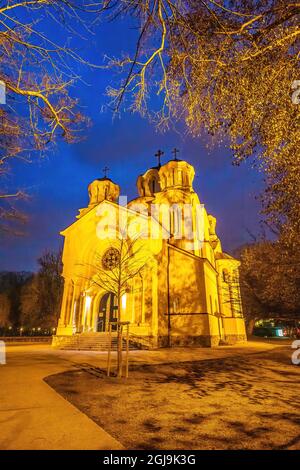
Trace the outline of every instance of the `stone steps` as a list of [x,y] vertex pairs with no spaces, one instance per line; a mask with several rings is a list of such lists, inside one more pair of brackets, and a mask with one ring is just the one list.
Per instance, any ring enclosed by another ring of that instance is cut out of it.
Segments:
[[[57,347],[64,350],[78,350],[107,351],[109,347],[109,337],[108,333],[88,333],[84,334],[77,334],[72,336],[68,336],[60,337]],[[114,332],[111,339],[111,350],[116,352],[117,348],[117,336]],[[129,349],[131,350],[138,349],[136,345],[129,341]],[[124,351],[126,348],[126,342],[124,338],[123,339],[122,345]]]

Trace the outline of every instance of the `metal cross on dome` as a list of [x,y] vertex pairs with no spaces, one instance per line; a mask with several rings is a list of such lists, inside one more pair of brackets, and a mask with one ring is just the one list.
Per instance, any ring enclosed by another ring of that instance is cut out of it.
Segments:
[[110,170],[109,167],[105,166],[102,171],[103,171],[105,179],[107,176],[107,172]]
[[158,160],[158,165],[160,168],[161,164],[161,156],[165,155],[164,154],[164,152],[159,149],[155,155],[156,158],[157,156]]
[[172,153],[174,156],[174,160],[178,160],[177,157],[177,153],[179,153],[179,150],[176,148],[174,148],[172,152]]

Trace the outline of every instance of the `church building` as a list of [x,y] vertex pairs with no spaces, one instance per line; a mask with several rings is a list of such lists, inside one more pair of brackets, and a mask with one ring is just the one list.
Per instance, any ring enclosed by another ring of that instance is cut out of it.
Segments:
[[[119,318],[122,322],[128,322],[130,340],[139,347],[150,348],[188,346],[216,346],[222,344],[232,344],[246,339],[239,284],[239,261],[223,251],[221,243],[216,231],[216,218],[208,213],[193,188],[194,168],[188,162],[177,159],[176,154],[174,159],[151,168],[137,178],[138,197],[128,202],[120,194],[120,187],[107,176],[94,180],[88,187],[89,199],[88,206],[80,210],[76,221],[61,233],[64,237],[63,266],[64,289],[60,316],[53,345],[59,347],[71,341],[75,344],[83,338],[103,337],[111,324]],[[116,283],[121,277],[124,281],[117,296]],[[124,223],[126,223],[126,235],[124,235]],[[127,258],[123,255],[124,246]]]

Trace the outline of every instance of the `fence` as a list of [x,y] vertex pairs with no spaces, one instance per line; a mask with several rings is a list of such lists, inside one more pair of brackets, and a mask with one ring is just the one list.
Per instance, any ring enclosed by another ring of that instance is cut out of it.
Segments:
[[52,338],[52,336],[3,336],[5,337],[0,337],[0,340],[5,342],[6,343],[13,343],[11,342],[20,343],[28,342],[35,343],[42,343],[51,344]]

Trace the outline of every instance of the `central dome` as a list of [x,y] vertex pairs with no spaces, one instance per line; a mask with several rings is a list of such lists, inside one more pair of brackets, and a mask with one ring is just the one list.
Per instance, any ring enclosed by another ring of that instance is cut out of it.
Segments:
[[192,185],[195,173],[193,166],[182,160],[174,159],[161,166],[154,167],[147,170],[144,174],[139,176],[137,182],[137,186],[140,197],[153,197],[157,193],[169,189],[193,190]]
[[193,190],[192,185],[195,173],[194,167],[185,161],[181,160],[171,160],[168,162],[159,169],[159,178],[161,190],[165,190],[169,188],[173,188],[187,190]]

